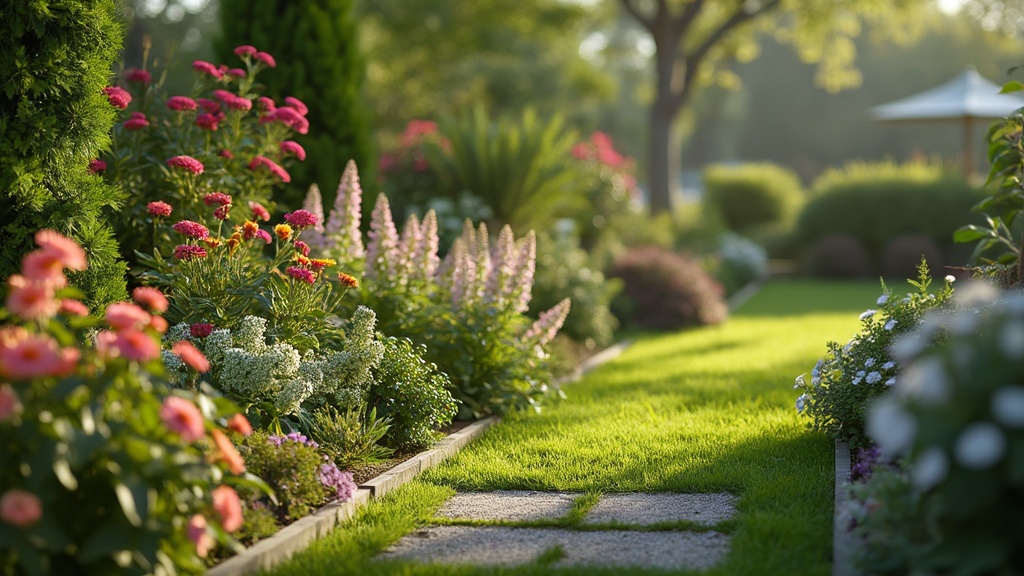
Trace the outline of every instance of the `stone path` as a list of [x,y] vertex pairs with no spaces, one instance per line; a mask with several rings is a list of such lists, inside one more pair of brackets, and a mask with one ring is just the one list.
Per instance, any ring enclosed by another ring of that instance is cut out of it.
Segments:
[[[675,569],[706,569],[720,562],[729,551],[730,536],[713,530],[697,531],[683,529],[695,525],[709,528],[735,515],[735,498],[728,494],[627,493],[602,495],[575,527],[433,525],[407,535],[378,557],[383,560],[409,560],[450,564],[496,565],[505,566],[532,563],[545,563],[554,566],[591,566]],[[541,524],[565,521],[580,493],[515,491],[456,493],[436,514],[437,519]],[[643,529],[655,524],[673,529],[652,531]]]

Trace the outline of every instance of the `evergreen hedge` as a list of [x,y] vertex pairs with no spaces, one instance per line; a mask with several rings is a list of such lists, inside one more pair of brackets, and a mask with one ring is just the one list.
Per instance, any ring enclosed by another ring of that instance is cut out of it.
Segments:
[[125,297],[125,264],[119,260],[119,248],[102,214],[105,209],[118,207],[120,192],[89,171],[90,163],[108,143],[115,111],[103,91],[111,76],[111,68],[122,42],[122,30],[114,0],[10,0],[0,14],[0,122],[0,228],[4,234],[0,247],[0,279],[17,272],[23,255],[34,248],[33,235],[39,229],[52,228],[77,240],[87,250],[89,269],[69,276],[71,283],[86,292],[86,303],[95,308]]
[[730,230],[747,234],[759,228],[790,225],[803,204],[805,197],[799,177],[792,171],[772,163],[753,163],[737,165],[711,165],[704,172],[705,201],[709,207],[719,213]]

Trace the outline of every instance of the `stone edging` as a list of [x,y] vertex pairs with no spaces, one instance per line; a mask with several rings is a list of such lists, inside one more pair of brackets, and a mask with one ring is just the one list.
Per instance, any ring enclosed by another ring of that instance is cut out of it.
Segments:
[[833,528],[833,553],[832,576],[858,576],[859,572],[852,566],[852,552],[849,532],[845,530],[843,510],[845,506],[850,483],[851,457],[850,450],[846,443],[840,440],[835,440],[835,482]]
[[438,444],[359,486],[351,500],[344,502],[333,502],[322,507],[313,513],[283,528],[271,537],[259,541],[251,547],[208,570],[206,576],[241,576],[269,569],[289,559],[293,555],[309,546],[312,542],[327,535],[339,524],[353,517],[359,508],[410,481],[419,473],[447,459],[500,420],[496,415],[479,420],[443,439]]

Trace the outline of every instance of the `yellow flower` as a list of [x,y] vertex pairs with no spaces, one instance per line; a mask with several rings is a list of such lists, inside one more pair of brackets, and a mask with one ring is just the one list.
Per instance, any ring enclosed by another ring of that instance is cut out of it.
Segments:
[[287,224],[279,224],[274,227],[275,234],[281,241],[286,241],[292,236],[293,230],[291,226]]

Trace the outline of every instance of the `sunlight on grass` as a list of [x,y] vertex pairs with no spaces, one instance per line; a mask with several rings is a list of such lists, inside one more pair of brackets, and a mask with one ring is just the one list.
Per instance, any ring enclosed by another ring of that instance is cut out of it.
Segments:
[[[573,491],[591,494],[617,492],[729,492],[737,496],[739,514],[731,524],[732,552],[724,563],[704,574],[812,575],[830,572],[832,514],[833,444],[822,435],[809,432],[795,411],[793,382],[796,375],[810,370],[830,339],[844,341],[859,329],[858,314],[873,303],[880,292],[879,284],[793,281],[769,284],[721,326],[639,337],[623,355],[565,388],[569,399],[537,413],[512,414],[456,457],[424,474],[420,480],[368,508],[355,522],[337,531],[275,574],[317,574],[328,566],[337,574],[343,566],[358,573],[435,574],[490,574],[495,570],[367,562],[368,558],[404,533],[425,524],[451,490],[519,489]],[[551,568],[542,563],[503,572],[511,574],[596,573]]]

